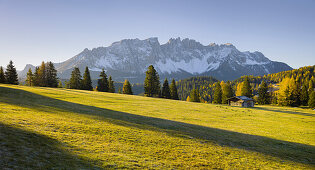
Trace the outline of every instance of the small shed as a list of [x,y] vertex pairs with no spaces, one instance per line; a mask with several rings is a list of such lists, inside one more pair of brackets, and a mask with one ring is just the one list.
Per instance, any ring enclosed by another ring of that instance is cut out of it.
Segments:
[[254,100],[251,98],[244,96],[236,96],[228,99],[228,104],[232,106],[236,106],[249,107],[254,107]]

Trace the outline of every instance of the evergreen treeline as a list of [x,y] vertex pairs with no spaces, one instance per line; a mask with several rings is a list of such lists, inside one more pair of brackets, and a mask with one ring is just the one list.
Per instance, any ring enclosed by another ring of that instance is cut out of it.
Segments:
[[9,64],[8,64],[6,69],[5,72],[2,66],[0,68],[0,83],[4,83],[17,85],[19,84],[18,79],[18,77],[16,69],[14,65],[13,64],[12,60],[10,60]]
[[192,95],[195,95],[197,89],[200,97],[200,102],[205,102],[221,104],[226,104],[228,98],[235,96],[242,96],[253,97],[258,104],[275,104],[285,106],[306,106],[315,107],[314,100],[315,93],[313,96],[315,84],[315,66],[308,66],[297,69],[261,76],[243,76],[238,79],[231,82],[227,81],[227,82],[222,81],[220,83],[212,77],[195,77],[178,81],[177,84],[180,99],[185,100],[192,101]]
[[146,75],[144,83],[144,95],[148,97],[159,97],[168,99],[172,99],[177,100],[179,99],[177,91],[177,87],[176,86],[175,81],[173,78],[170,86],[166,77],[165,79],[162,88],[162,90],[161,91],[159,76],[153,65],[150,65],[148,68],[147,72],[146,70]]
[[32,86],[51,87],[57,87],[58,85],[57,71],[56,70],[53,63],[51,62],[42,62],[41,66],[35,68],[35,70],[34,74],[30,68],[29,71],[28,70],[26,81],[25,81],[27,86]]

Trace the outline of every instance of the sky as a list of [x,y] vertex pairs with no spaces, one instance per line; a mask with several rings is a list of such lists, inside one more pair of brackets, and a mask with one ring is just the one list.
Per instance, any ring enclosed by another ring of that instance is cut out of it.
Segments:
[[27,64],[39,65],[43,61],[62,62],[78,54],[86,48],[92,49],[101,46],[106,47],[117,41],[124,39],[158,37],[160,44],[166,43],[171,38],[190,38],[207,45],[213,42],[218,44],[231,43],[241,51],[260,51],[271,60],[284,62],[294,68],[315,64],[315,0],[210,0],[132,0],[51,0],[0,0],[0,65],[5,67],[11,59],[19,71]]

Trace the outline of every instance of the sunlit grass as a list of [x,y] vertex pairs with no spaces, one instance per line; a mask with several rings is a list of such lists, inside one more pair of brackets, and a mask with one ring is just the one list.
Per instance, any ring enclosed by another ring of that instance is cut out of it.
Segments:
[[200,168],[245,169],[260,168],[307,169],[314,168],[315,142],[315,116],[314,111],[308,109],[268,106],[257,106],[253,108],[243,108],[220,105],[204,104],[136,96],[75,90],[5,85],[1,84],[0,89],[0,158],[3,154],[6,158],[0,161],[0,167],[61,168],[149,168],[157,169],[171,168]]

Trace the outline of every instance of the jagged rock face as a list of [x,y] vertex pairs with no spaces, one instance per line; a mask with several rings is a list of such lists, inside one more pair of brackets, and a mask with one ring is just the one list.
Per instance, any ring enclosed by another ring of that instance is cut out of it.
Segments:
[[251,52],[241,52],[235,48],[232,44],[226,44],[218,45],[213,43],[207,46],[205,46],[194,40],[188,39],[171,39],[166,43],[161,45],[156,37],[143,40],[135,39],[127,39],[116,42],[108,47],[100,47],[90,50],[86,49],[79,54],[62,63],[56,63],[56,67],[60,78],[69,78],[71,72],[74,67],[78,67],[83,71],[84,67],[88,66],[92,73],[92,78],[96,78],[103,67],[107,72],[107,74],[112,75],[116,81],[122,81],[127,78],[133,82],[142,82],[145,76],[145,71],[149,65],[153,65],[159,73],[162,79],[165,77],[178,79],[196,75],[210,75],[223,80],[231,80],[243,75],[260,75],[293,69],[286,64],[272,61],[259,52],[249,53]]

